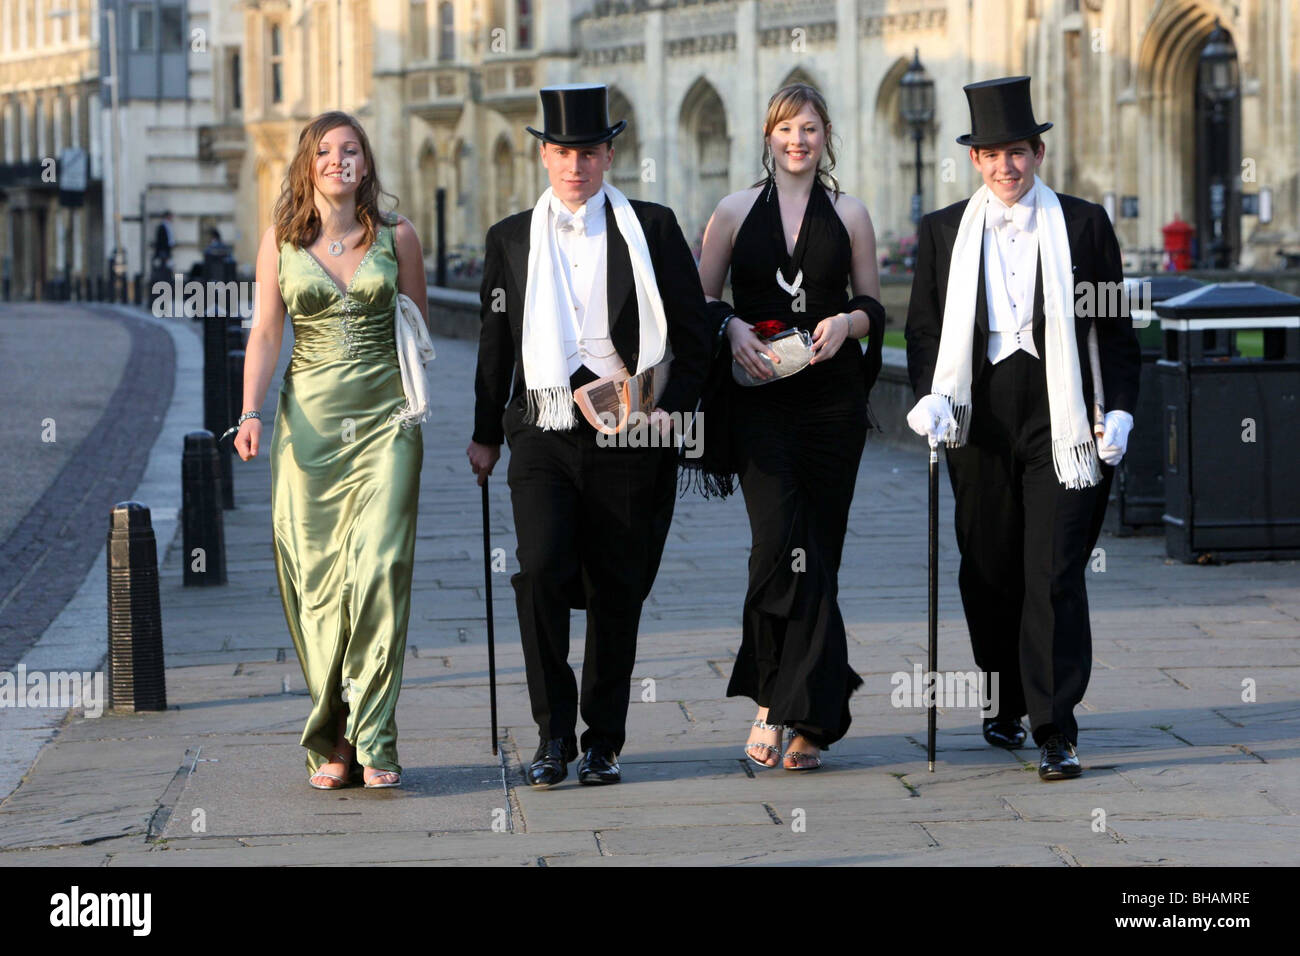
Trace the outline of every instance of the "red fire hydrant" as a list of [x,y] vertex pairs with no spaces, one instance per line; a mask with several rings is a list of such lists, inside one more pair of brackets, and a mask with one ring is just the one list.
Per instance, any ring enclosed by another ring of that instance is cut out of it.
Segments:
[[1176,213],[1174,220],[1162,228],[1166,266],[1166,271],[1186,271],[1192,267],[1192,241],[1196,231],[1194,226],[1182,220]]

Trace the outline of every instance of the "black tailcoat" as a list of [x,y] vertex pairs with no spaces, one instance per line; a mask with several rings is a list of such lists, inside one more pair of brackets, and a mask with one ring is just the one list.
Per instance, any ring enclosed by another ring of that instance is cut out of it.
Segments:
[[[527,209],[495,224],[487,233],[484,272],[480,291],[482,324],[475,388],[476,394],[474,440],[484,444],[500,444],[505,434],[503,414],[521,424],[526,386],[521,360],[523,311],[532,211]],[[696,407],[710,357],[711,320],[706,310],[697,266],[671,209],[654,203],[630,200],[646,238],[664,308],[669,340],[674,356],[671,375],[660,404],[666,411],[690,414]],[[639,315],[628,248],[607,201],[605,214],[607,236],[606,279],[610,338],[629,372],[635,372],[639,355]]]
[[[1078,727],[1072,712],[1086,691],[1091,662],[1091,640],[1084,578],[1098,536],[1114,469],[1102,463],[1102,482],[1093,488],[1069,490],[1059,484],[1052,463],[1049,407],[1043,361],[1019,352],[994,366],[987,357],[989,327],[984,262],[981,254],[972,354],[972,414],[967,445],[945,450],[956,505],[955,528],[962,557],[959,583],[976,661],[983,671],[998,673],[1001,717],[1028,716],[1037,743],[1058,730],[1076,742]],[[1092,284],[1094,315],[1074,316],[1085,406],[1091,415],[1093,388],[1087,348],[1088,330],[1096,324],[1106,411],[1135,409],[1141,354],[1130,317],[1106,312],[1113,303],[1104,284],[1123,282],[1118,241],[1102,206],[1060,193],[1075,280],[1075,306],[1086,284]],[[925,216],[919,226],[917,261],[906,328],[909,375],[917,398],[929,394],[937,358],[952,254],[966,200]],[[1032,332],[1037,353],[1045,358],[1042,271],[1040,263],[1036,284]]]
[[[910,379],[917,399],[929,393],[936,361],[952,253],[967,199],[924,216],[919,227],[916,268],[906,323],[907,356]],[[1118,242],[1104,207],[1079,198],[1058,193],[1066,226],[1076,286],[1081,282],[1123,282],[1123,271]],[[1114,316],[1098,316],[1098,342],[1106,409],[1134,412],[1140,367],[1140,350],[1130,319]],[[982,255],[975,313],[976,329],[972,349],[972,382],[976,382],[987,360],[988,322],[984,264]],[[1082,379],[1086,406],[1091,409],[1092,383],[1087,367],[1087,336],[1094,319],[1076,316],[1075,327],[1079,355],[1084,364]],[[1040,357],[1045,354],[1041,265],[1035,292],[1033,336]],[[1036,228],[1043,228],[1042,215],[1038,215]]]
[[[581,687],[581,714],[587,726],[580,746],[618,752],[622,748],[640,612],[655,577],[671,521],[676,487],[676,451],[671,448],[601,447],[584,419],[569,431],[543,430],[525,420],[527,386],[521,354],[531,210],[508,217],[488,230],[481,296],[481,331],[475,385],[474,442],[511,445],[508,475],[518,543],[518,572],[512,576],[533,713],[542,739],[563,738],[571,750],[577,744],[578,686],[568,662],[570,608],[587,608],[587,631]],[[689,414],[695,410],[709,360],[713,330],[695,262],[672,212],[659,204],[630,200],[646,239],[664,309],[673,362],[668,382],[659,404],[665,411]],[[605,210],[609,336],[628,371],[635,372],[639,355],[639,313],[629,251],[611,207]],[[572,389],[596,377],[584,365],[569,378]]]

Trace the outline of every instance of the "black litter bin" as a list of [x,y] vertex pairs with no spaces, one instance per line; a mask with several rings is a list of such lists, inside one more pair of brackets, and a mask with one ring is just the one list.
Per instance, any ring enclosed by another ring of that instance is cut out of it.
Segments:
[[1163,352],[1160,322],[1151,305],[1204,286],[1199,280],[1174,274],[1158,274],[1150,276],[1124,279],[1131,317],[1141,349],[1141,365],[1138,401],[1133,411],[1134,425],[1126,453],[1116,470],[1114,489],[1116,533],[1123,535],[1138,533],[1144,529],[1160,529],[1165,508],[1165,491],[1161,435],[1162,399],[1156,364]]
[[[1272,559],[1300,557],[1300,459],[1295,444],[1300,412],[1300,298],[1251,282],[1211,284],[1156,304],[1165,347],[1157,364],[1162,396],[1162,437],[1166,496],[1165,523],[1167,554],[1182,561]],[[1242,356],[1237,337],[1250,331],[1262,340],[1262,357]],[[1207,352],[1205,332],[1214,332],[1213,349]]]

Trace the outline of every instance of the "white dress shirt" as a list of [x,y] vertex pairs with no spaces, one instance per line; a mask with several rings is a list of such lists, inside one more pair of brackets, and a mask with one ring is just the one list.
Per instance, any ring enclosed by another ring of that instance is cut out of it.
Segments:
[[556,286],[566,294],[571,308],[563,318],[567,372],[571,375],[583,364],[599,376],[609,375],[624,367],[609,335],[606,279],[607,257],[606,204],[603,190],[598,192],[576,211],[572,211],[556,196],[552,195],[551,206],[554,226]]
[[988,357],[994,365],[1022,349],[1039,359],[1032,335],[1034,297],[1038,266],[1038,243],[1036,229],[1036,186],[1010,208],[992,194],[987,199],[984,237],[985,281],[989,328]]

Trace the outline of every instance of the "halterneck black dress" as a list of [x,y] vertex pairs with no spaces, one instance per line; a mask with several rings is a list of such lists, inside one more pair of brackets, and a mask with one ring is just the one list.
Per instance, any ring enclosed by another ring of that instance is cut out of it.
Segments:
[[[743,610],[743,639],[729,682],[727,696],[747,696],[769,709],[768,723],[791,726],[823,749],[844,736],[850,724],[849,697],[863,683],[847,660],[847,638],[838,603],[838,574],[850,506],[869,422],[860,342],[849,337],[830,360],[810,366],[788,378],[750,388],[729,383],[732,450],[752,530],[748,588]],[[792,254],[787,254],[775,184],[769,179],[736,235],[731,263],[735,313],[750,324],[771,318],[812,331],[823,318],[845,311],[849,301],[850,237],[821,184],[812,190]],[[777,283],[777,268],[792,288],[802,270],[801,298]]]

